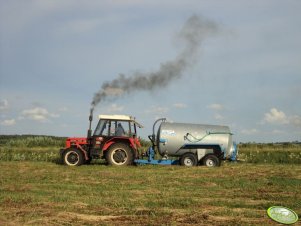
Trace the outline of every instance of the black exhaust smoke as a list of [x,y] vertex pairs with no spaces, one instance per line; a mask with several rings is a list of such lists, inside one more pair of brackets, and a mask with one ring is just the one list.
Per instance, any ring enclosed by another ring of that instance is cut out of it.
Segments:
[[187,20],[182,28],[178,33],[176,38],[184,44],[183,51],[178,54],[175,59],[161,64],[159,69],[156,71],[148,73],[141,73],[137,72],[128,77],[123,74],[119,74],[117,78],[109,82],[105,82],[97,93],[95,93],[91,105],[90,116],[92,115],[95,107],[101,102],[109,98],[111,99],[140,90],[146,90],[150,91],[158,88],[167,86],[171,82],[182,77],[184,71],[189,67],[196,63],[199,51],[200,51],[201,45],[204,40],[212,35],[216,34],[220,29],[218,25],[213,21],[194,15]]

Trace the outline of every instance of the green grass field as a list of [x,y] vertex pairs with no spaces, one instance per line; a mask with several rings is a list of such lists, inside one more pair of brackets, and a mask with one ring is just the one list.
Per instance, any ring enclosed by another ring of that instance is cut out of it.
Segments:
[[221,167],[212,169],[204,167],[187,168],[178,166],[145,166],[120,168],[97,164],[87,165],[79,167],[68,167],[47,162],[9,161],[1,161],[0,166],[1,170],[0,183],[1,187],[0,198],[0,225],[84,225],[190,225],[262,225],[275,224],[266,215],[267,208],[273,205],[282,205],[294,209],[300,216],[301,212],[300,194],[301,180],[301,165],[274,165],[266,164],[262,165],[241,163],[233,164],[225,164]]
[[[58,150],[61,143],[52,143],[45,146],[31,143],[29,148],[20,141],[8,142],[3,138],[0,142],[0,225],[276,225],[266,214],[268,207],[275,205],[281,205],[291,208],[301,217],[301,181],[300,146],[258,145],[252,144],[244,146],[240,145],[240,161],[236,163],[224,162],[221,167],[216,168],[196,167],[190,168],[179,166],[145,166],[111,167],[105,165],[99,161],[92,161],[92,165],[85,165],[78,167],[69,167],[57,164]],[[44,138],[35,139],[45,139],[54,140],[59,138]]]

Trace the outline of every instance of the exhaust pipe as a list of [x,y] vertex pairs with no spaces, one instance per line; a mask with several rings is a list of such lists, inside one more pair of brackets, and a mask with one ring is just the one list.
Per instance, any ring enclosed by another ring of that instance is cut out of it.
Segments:
[[91,127],[93,118],[93,109],[90,110],[89,121],[89,127],[87,135],[87,138],[90,139],[92,135],[92,131]]

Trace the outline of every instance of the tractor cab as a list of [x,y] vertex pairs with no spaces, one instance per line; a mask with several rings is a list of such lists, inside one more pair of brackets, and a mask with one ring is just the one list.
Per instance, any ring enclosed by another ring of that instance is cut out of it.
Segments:
[[137,134],[137,127],[142,128],[142,125],[135,121],[135,118],[131,116],[121,115],[99,115],[99,121],[96,127],[94,132],[93,137],[100,137],[98,136],[105,137],[135,137]]

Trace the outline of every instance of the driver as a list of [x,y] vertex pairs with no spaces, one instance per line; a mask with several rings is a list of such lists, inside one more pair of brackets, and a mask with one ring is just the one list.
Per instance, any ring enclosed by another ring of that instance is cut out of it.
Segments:
[[118,125],[116,129],[115,135],[118,136],[124,136],[125,135],[125,131],[121,124],[122,123],[118,123]]

